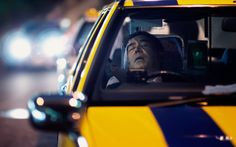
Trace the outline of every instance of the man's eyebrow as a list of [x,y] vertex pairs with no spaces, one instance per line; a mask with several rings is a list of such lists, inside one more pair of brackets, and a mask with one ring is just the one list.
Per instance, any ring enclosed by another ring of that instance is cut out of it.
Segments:
[[127,49],[128,48],[133,45],[135,45],[135,43],[131,42],[133,43],[128,43],[127,45]]

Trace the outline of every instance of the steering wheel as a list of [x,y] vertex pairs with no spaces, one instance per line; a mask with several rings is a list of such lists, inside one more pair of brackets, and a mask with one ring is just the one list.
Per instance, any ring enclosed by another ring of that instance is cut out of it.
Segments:
[[155,79],[153,78],[160,77],[162,80],[162,82],[189,82],[190,80],[189,78],[180,73],[179,73],[172,71],[161,70],[161,71],[154,72],[150,74],[149,74],[147,79],[149,80],[150,79]]

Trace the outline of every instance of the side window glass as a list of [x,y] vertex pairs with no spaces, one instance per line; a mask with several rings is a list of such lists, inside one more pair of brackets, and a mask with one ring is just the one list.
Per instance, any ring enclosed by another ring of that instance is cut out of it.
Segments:
[[89,34],[88,35],[87,39],[86,40],[86,41],[83,46],[79,49],[78,53],[77,57],[78,56],[76,61],[77,61],[74,68],[75,69],[73,75],[75,75],[76,71],[77,69],[78,71],[78,66],[81,60],[83,54],[88,47],[87,47],[89,42],[90,42],[92,35],[96,30],[97,23],[98,25],[99,23],[103,17],[103,13],[97,20],[93,27],[92,28]]
[[86,63],[86,61],[88,57],[94,43],[102,25],[109,11],[107,11],[102,14],[101,15],[93,27],[92,31],[91,31],[87,40],[83,47],[84,49],[80,52],[78,53],[80,54],[79,57],[77,64],[76,71],[75,69],[74,75],[76,75],[77,74],[74,84],[73,89],[73,91],[75,91],[80,79],[80,76],[77,75],[82,75],[81,74],[82,72]]

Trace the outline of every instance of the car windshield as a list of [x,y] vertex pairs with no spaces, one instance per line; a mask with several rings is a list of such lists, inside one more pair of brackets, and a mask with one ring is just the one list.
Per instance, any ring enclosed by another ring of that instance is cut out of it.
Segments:
[[132,8],[123,10],[121,20],[121,24],[117,32],[109,35],[114,37],[114,41],[111,46],[109,56],[105,64],[101,82],[102,87],[99,96],[106,100],[133,100],[164,99],[177,96],[201,95],[207,85],[231,85],[236,83],[236,70],[234,70],[236,63],[236,37],[235,26],[233,25],[236,21],[235,13],[231,7],[211,8],[207,7],[183,8]]

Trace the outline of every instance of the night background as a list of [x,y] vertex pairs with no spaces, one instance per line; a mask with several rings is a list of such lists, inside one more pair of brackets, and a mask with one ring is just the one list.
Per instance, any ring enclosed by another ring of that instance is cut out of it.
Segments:
[[13,27],[19,24],[28,19],[35,17],[43,17],[52,10],[55,6],[63,3],[63,0],[46,0],[42,1],[34,0],[3,0],[5,1],[0,1],[0,21],[1,21],[0,25],[1,31],[4,31],[5,28]]
[[[53,16],[54,18],[58,17],[62,17],[62,15],[67,15],[73,11],[73,9],[75,9],[79,7],[94,7],[100,9],[101,9],[103,5],[107,4],[112,1],[110,0],[103,1],[101,0],[49,0],[4,0],[0,1],[0,28],[1,32],[7,29],[18,25],[24,21],[35,17],[47,17],[49,14],[54,13],[58,13],[52,15],[56,15],[58,16]],[[78,13],[83,10],[76,9]],[[61,7],[59,11],[58,10],[57,7]],[[52,11],[57,11],[59,12],[54,12]]]
[[[14,46],[20,48],[17,50],[9,51],[4,44],[6,43],[4,39],[10,36],[10,32],[22,31],[24,24],[31,21],[37,22],[41,25],[48,21],[58,24],[64,19],[66,18],[67,22],[67,27],[61,35],[67,35],[68,38],[74,35],[73,27],[81,18],[87,9],[92,8],[99,10],[106,4],[112,1],[94,0],[1,0],[0,3],[0,76],[0,131],[1,129],[0,138],[0,146],[5,147],[13,147],[17,146],[24,147],[48,147],[57,146],[57,133],[43,132],[38,131],[32,128],[28,120],[27,102],[34,94],[46,92],[57,93],[59,88],[58,87],[59,74],[57,68],[55,68],[55,63],[53,63],[53,67],[44,63],[50,63],[49,60],[41,59],[43,53],[38,53],[38,45],[40,41],[37,37],[37,32],[33,34],[29,33],[28,39],[31,39],[31,43],[34,47],[31,52],[27,57],[27,60],[20,62],[20,60],[15,60],[9,56],[4,54],[5,52],[9,52],[16,57],[28,50],[24,50],[29,46],[22,45]],[[25,64],[30,65],[29,69],[25,70]],[[41,68],[35,67],[33,66],[41,64]],[[58,42],[52,43],[49,45],[57,45]],[[55,58],[51,58],[50,60],[56,61]],[[18,38],[22,41],[23,38]],[[5,59],[9,59],[6,62]]]

